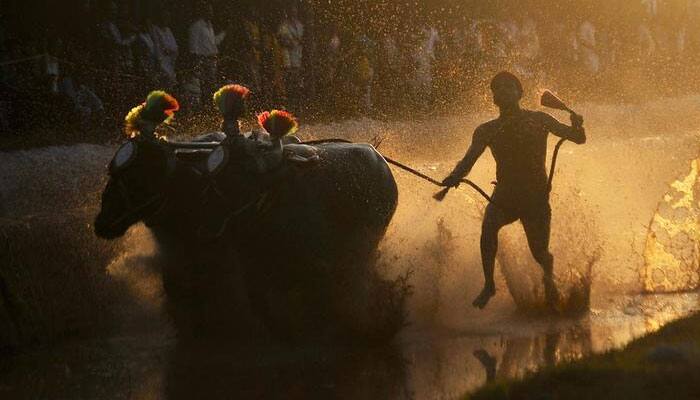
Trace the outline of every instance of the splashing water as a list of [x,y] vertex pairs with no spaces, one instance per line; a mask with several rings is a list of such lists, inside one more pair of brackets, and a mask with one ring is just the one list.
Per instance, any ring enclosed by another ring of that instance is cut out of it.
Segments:
[[[609,293],[637,293],[651,288],[640,277],[651,276],[660,268],[668,277],[674,272],[660,263],[649,263],[647,235],[649,222],[654,216],[660,200],[664,202],[669,183],[688,172],[688,161],[697,157],[695,124],[700,120],[695,109],[697,96],[635,105],[581,104],[576,107],[585,117],[590,141],[584,146],[565,145],[562,150],[552,195],[553,215],[552,251],[556,259],[555,274],[568,303],[563,308],[583,309],[590,299],[591,308],[600,308]],[[498,294],[485,312],[474,311],[469,304],[480,288],[482,280],[478,243],[484,201],[467,188],[453,191],[443,203],[434,203],[430,196],[438,189],[395,169],[400,191],[399,208],[381,247],[381,270],[389,280],[409,274],[413,293],[409,306],[409,320],[417,326],[445,326],[457,329],[473,329],[487,320],[510,314],[513,309],[512,297],[520,308],[529,309],[541,304],[541,270],[531,259],[518,224],[502,231],[500,248]],[[96,210],[98,194],[104,181],[104,168],[114,148],[100,146],[77,145],[1,154],[0,192],[6,217],[24,221],[32,228],[27,216],[37,212],[66,213],[65,209],[81,208]],[[490,117],[488,113],[468,114],[461,116],[439,117],[417,121],[386,122],[368,119],[301,127],[300,135],[305,138],[342,137],[360,141],[371,141],[380,135],[383,139],[380,151],[437,178],[445,176],[465,150],[476,125]],[[159,309],[157,286],[144,284],[145,271],[123,266],[154,255],[148,251],[136,257],[133,249],[118,260],[94,266],[96,272],[106,270],[111,278],[133,288],[127,291],[133,298],[150,299],[153,311]],[[494,165],[489,155],[484,155],[470,177],[486,188],[494,175]],[[98,241],[85,240],[81,247],[86,259],[93,251],[102,251]],[[46,258],[59,265],[70,258],[58,247]],[[146,236],[137,230],[132,233],[140,242]],[[687,244],[696,247],[694,236],[688,235]],[[674,118],[675,113],[682,113],[689,117],[682,120]],[[695,230],[689,219],[687,233]],[[681,245],[681,258],[688,251]],[[655,214],[665,218],[663,209]],[[665,283],[665,291],[674,288]]]
[[700,228],[698,224],[700,213],[698,209],[700,205],[697,201],[700,188],[698,172],[698,158],[690,161],[690,169],[688,173],[670,184],[669,190],[660,202],[652,218],[644,252],[645,266],[642,276],[645,292],[663,292],[688,291],[697,289],[700,281],[700,272],[698,244],[700,240]]

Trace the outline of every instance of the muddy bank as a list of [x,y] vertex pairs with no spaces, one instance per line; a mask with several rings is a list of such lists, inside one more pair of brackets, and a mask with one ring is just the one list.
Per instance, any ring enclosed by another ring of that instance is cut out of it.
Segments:
[[110,262],[123,250],[122,243],[101,241],[94,236],[92,225],[97,201],[102,187],[104,167],[111,156],[112,149],[104,146],[79,145],[52,147],[37,150],[0,153],[0,197],[2,214],[0,218],[0,349],[11,350],[24,346],[48,344],[62,338],[93,333],[114,325],[114,313],[111,306],[119,296],[120,289],[111,282],[105,271]]
[[632,342],[623,349],[589,357],[558,366],[552,365],[521,380],[504,379],[491,383],[481,390],[465,397],[465,399],[541,399],[544,392],[552,398],[573,399],[659,399],[663,398],[684,399],[696,399],[700,397],[700,386],[698,368],[700,364],[700,316],[696,314],[689,318],[671,323],[655,333]]
[[63,213],[56,216],[30,217],[0,225],[0,322],[0,349],[9,350],[23,346],[47,344],[61,338],[87,335],[113,326],[115,314],[111,306],[120,296],[120,289],[112,283],[105,272],[105,267],[123,250],[120,242],[111,242],[95,240],[91,227],[93,215],[89,210],[84,212]]

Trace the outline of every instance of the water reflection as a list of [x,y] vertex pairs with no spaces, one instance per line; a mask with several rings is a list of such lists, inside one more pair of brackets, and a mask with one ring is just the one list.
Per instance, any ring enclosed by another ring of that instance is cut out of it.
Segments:
[[461,331],[438,332],[415,329],[405,332],[393,346],[368,348],[356,347],[315,347],[293,348],[278,345],[229,343],[180,343],[162,334],[71,345],[49,351],[0,360],[0,398],[25,399],[154,399],[288,399],[325,398],[354,399],[443,399],[457,398],[478,388],[489,380],[515,378],[541,368],[620,346],[673,320],[698,309],[698,293],[660,296],[625,296],[603,299],[606,308],[594,308],[589,316],[572,320],[530,319],[514,316]]
[[591,353],[590,324],[572,321],[545,326],[533,332],[523,334],[472,336],[438,340],[422,345],[411,345],[405,350],[416,360],[420,360],[409,367],[411,375],[410,385],[417,398],[456,398],[495,379],[516,378],[545,366],[550,366],[566,360],[579,358]]
[[402,357],[400,349],[394,346],[368,349],[318,348],[235,348],[223,349],[219,346],[205,345],[175,346],[170,357],[164,392],[166,398],[171,400],[200,398],[215,399],[274,399],[278,398],[291,399],[326,398],[355,399],[412,399],[407,385],[406,362]]

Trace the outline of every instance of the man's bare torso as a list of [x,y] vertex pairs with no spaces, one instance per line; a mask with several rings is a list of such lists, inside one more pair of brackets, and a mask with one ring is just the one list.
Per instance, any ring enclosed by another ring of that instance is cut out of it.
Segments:
[[492,153],[497,165],[497,185],[496,192],[502,196],[525,198],[529,199],[546,197],[548,190],[547,184],[548,178],[546,170],[547,139],[548,135],[547,123],[552,117],[544,113],[522,110],[517,115],[500,117],[479,126],[475,133],[475,140],[483,140]]

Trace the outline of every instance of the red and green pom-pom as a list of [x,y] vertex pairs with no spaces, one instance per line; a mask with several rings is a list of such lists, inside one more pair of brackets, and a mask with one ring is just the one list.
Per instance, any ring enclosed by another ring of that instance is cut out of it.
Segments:
[[282,110],[273,110],[264,112],[258,115],[258,121],[261,127],[262,127],[270,134],[273,139],[278,139],[288,134],[291,134],[297,131],[299,126],[297,119],[289,112]]
[[222,87],[213,95],[213,100],[218,109],[220,110],[221,114],[228,118],[237,118],[243,113],[245,106],[244,100],[248,98],[250,91],[247,87],[235,84],[231,84]]
[[141,114],[141,118],[158,124],[169,120],[173,117],[175,112],[179,110],[179,103],[173,96],[163,91],[152,91],[147,97],[143,111]]
[[177,101],[174,97],[163,91],[153,91],[147,97],[145,102],[131,109],[125,118],[125,128],[127,133],[130,137],[134,137],[138,135],[144,126],[144,122],[148,122],[152,125],[156,126],[161,123],[167,122],[173,117],[175,112],[179,109],[179,105]]

